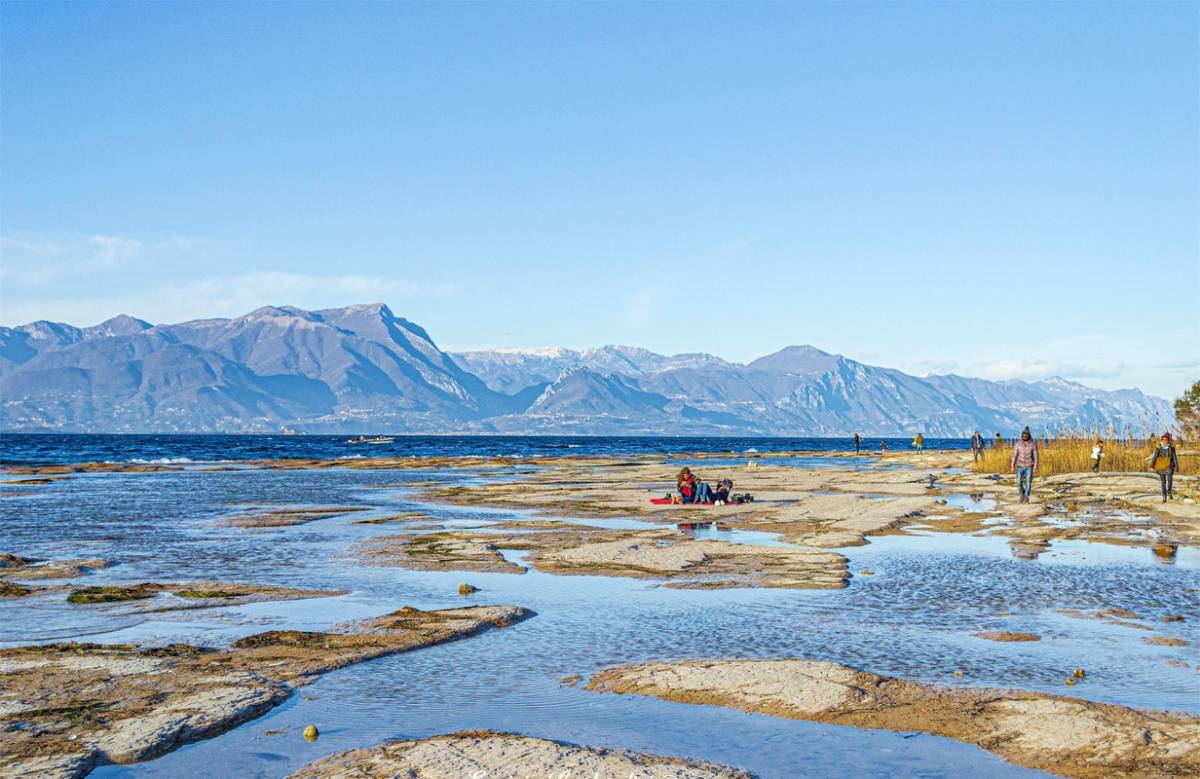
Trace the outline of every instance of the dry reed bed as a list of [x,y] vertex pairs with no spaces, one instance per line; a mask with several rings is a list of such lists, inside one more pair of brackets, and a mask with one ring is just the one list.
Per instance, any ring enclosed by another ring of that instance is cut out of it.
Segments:
[[[1092,469],[1092,451],[1097,439],[1090,436],[1070,436],[1059,438],[1038,440],[1039,454],[1038,475],[1043,477],[1061,474],[1087,472]],[[1102,438],[1104,447],[1100,470],[1104,472],[1150,472],[1150,458],[1154,447],[1147,438],[1130,439]],[[982,458],[973,465],[974,471],[984,473],[1005,473],[1009,471],[1013,445],[1008,442],[986,449]],[[1191,450],[1176,441],[1180,475],[1200,475],[1200,452]]]

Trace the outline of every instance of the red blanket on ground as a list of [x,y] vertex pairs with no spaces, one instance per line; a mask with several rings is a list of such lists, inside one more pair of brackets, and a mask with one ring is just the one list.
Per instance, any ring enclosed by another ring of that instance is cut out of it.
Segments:
[[[668,498],[654,498],[650,499],[650,503],[656,505],[672,505],[673,503],[672,499]],[[698,504],[682,504],[685,505],[692,505],[713,506],[716,504],[708,503],[700,503]]]

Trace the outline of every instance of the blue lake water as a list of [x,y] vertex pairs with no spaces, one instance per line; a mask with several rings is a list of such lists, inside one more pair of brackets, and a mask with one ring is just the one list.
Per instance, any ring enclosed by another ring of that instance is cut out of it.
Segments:
[[[208,435],[5,434],[0,437],[0,464],[93,462],[178,463],[275,459],[329,459],[359,456],[386,457],[425,456],[497,456],[526,457],[571,455],[612,455],[698,453],[746,453],[789,450],[842,451],[854,449],[850,438],[720,437],[463,436],[396,436],[392,444],[370,445],[348,443],[350,436]],[[886,440],[891,451],[911,450],[911,438],[864,439],[863,451],[878,451],[880,440]],[[968,439],[929,439],[925,443],[926,449],[969,449]]]

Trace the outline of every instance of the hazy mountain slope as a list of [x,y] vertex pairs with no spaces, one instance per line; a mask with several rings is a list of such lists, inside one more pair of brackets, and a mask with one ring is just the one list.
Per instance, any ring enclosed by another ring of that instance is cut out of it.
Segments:
[[565,371],[582,368],[599,373],[610,373],[627,376],[639,376],[683,367],[728,366],[733,364],[712,355],[696,353],[664,356],[639,347],[609,345],[580,351],[556,347],[541,349],[501,349],[454,353],[452,358],[466,370],[478,376],[494,390],[509,394],[535,384],[552,382]]
[[772,433],[787,434],[799,428],[815,435],[837,435],[852,432],[899,434],[920,429],[931,435],[958,435],[974,422],[1008,422],[992,411],[957,402],[915,377],[897,371],[873,367],[807,347],[792,347],[739,368],[717,369],[682,369],[642,378],[641,385],[673,399],[686,400],[702,411],[723,413],[741,419],[743,425]]
[[914,377],[897,370],[872,366],[808,346],[792,346],[742,366],[707,354],[661,355],[637,347],[607,346],[580,351],[562,349],[476,351],[450,355],[440,350],[424,328],[395,315],[383,304],[314,311],[267,306],[240,317],[155,326],[124,315],[87,329],[46,321],[0,330],[0,425],[4,430],[135,431],[262,431],[287,426],[314,432],[531,432],[641,434],[901,435],[964,436],[975,430],[1013,434],[1027,423],[1037,431],[1115,426],[1138,433],[1164,428],[1173,420],[1169,403],[1134,390],[1104,392],[1058,378],[1037,382],[996,382],[953,376]]
[[159,328],[181,342],[195,345],[241,363],[258,375],[300,375],[324,383],[336,396],[343,417],[367,418],[374,409],[396,418],[409,414],[460,420],[491,412],[503,402],[478,379],[466,373],[435,346],[422,329],[394,316],[385,305],[378,304],[315,312],[291,308],[266,307],[232,320],[205,320]]
[[219,355],[157,335],[123,336],[82,342],[36,357],[0,380],[0,397],[4,398],[3,418],[6,428],[39,427],[74,430],[82,429],[120,432],[171,431],[275,430],[279,420],[328,413],[333,407],[333,395],[322,384],[296,376],[263,377]]
[[134,334],[150,328],[150,323],[125,315],[120,315],[94,326],[79,328],[66,324],[43,321],[34,322],[14,328],[0,327],[0,375],[40,354],[56,350],[89,339]]
[[926,377],[926,381],[955,398],[968,399],[982,406],[993,409],[1014,420],[1035,419],[1057,427],[1080,430],[1105,429],[1110,425],[1138,430],[1161,430],[1174,424],[1174,411],[1169,401],[1132,389],[1109,391],[1098,390],[1056,377],[1036,382],[1014,380],[998,382],[949,375]]
[[[464,372],[416,326],[395,318],[384,305],[320,312],[270,306],[235,319],[202,320],[152,328],[136,336],[90,337],[79,329],[47,328],[59,346],[26,358],[5,376],[0,392],[5,401],[3,421],[9,427],[44,426],[69,430],[109,429],[119,421],[122,429],[164,430],[275,429],[283,425],[302,424],[316,430],[371,429],[380,424],[405,429],[435,430],[483,415],[511,410],[512,400],[489,390],[478,378]],[[184,410],[168,419],[158,410],[161,400],[180,401],[180,390],[197,392],[199,405],[191,416]],[[145,375],[148,366],[159,380],[133,387],[122,376]]]
[[[792,346],[743,366],[704,355],[668,358],[628,347],[612,347],[584,352],[562,349],[478,351],[454,356],[494,386],[512,392],[529,382],[546,383],[561,372],[580,369],[586,359],[603,350],[605,365],[635,381],[638,387],[671,400],[680,411],[669,419],[678,426],[670,432],[736,431],[770,434],[844,435],[855,431],[873,435],[906,435],[921,431],[929,435],[964,436],[975,430],[1012,433],[1027,423],[1036,429],[1087,428],[1111,423],[1120,428],[1157,429],[1172,418],[1167,402],[1132,390],[1102,392],[1056,378],[1037,383],[984,381],[953,376],[920,378],[896,370],[871,366],[807,346]],[[594,410],[591,397],[573,409],[565,403],[556,408],[559,424],[574,414],[581,425]],[[664,419],[649,413],[642,415],[646,430],[660,430]]]
[[487,431],[618,435],[641,434],[717,434],[730,431],[725,420],[721,414],[708,413],[639,387],[636,379],[611,373],[599,373],[583,367],[565,372],[544,388],[522,413],[487,419],[482,425]]

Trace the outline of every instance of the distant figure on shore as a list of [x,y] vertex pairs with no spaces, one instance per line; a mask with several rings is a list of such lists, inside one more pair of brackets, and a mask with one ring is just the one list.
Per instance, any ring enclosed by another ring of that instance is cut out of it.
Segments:
[[854,446],[856,455],[860,454],[862,437],[856,432],[853,437]]
[[1091,454],[1092,462],[1092,473],[1099,473],[1102,458],[1104,445],[1102,440],[1097,438]]
[[1152,470],[1159,475],[1162,494],[1162,503],[1173,499],[1173,475],[1178,468],[1177,452],[1169,433],[1164,433],[1161,437],[1161,442],[1156,446],[1149,459]]
[[1038,448],[1027,426],[1022,431],[1019,439],[1014,445],[1013,453],[1010,462],[1010,471],[1017,474],[1017,484],[1021,503],[1028,503],[1032,487],[1032,480],[1038,464]]
[[921,452],[923,451],[924,437],[922,433],[918,433],[913,440],[913,446],[916,451]]
[[880,455],[886,455],[888,448],[887,442],[885,440],[881,440],[880,447]]
[[995,446],[997,449],[1001,447],[1003,443],[1003,439],[1001,433],[997,432],[995,435]]
[[976,463],[983,456],[984,444],[984,440],[979,431],[975,431],[970,441],[971,450],[973,455],[973,459]]

